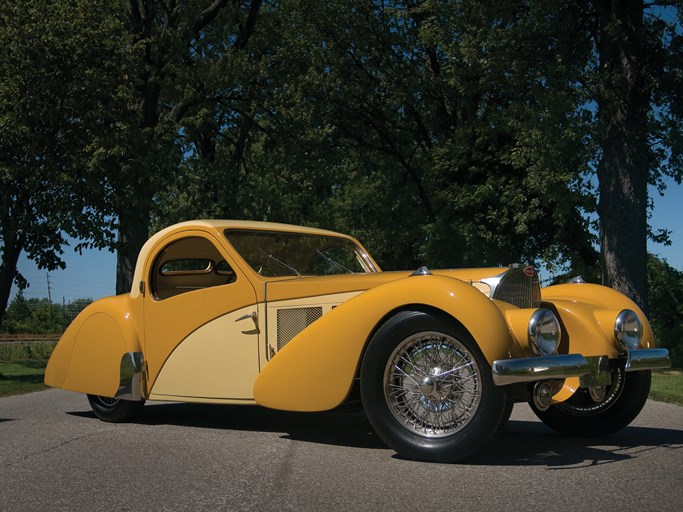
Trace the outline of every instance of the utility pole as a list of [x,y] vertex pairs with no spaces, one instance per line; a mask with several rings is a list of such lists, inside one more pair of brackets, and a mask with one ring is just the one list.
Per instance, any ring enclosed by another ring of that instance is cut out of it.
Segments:
[[51,294],[51,285],[48,272],[46,272],[47,287],[48,297],[49,304],[52,305]]

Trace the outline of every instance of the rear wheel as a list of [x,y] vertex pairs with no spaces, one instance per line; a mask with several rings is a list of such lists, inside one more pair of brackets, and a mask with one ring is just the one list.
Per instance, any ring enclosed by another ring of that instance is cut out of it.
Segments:
[[362,362],[360,380],[362,401],[369,420],[382,440],[401,455],[418,460],[453,462],[463,460],[479,449],[494,434],[505,412],[505,392],[493,384],[490,367],[469,333],[451,320],[435,314],[411,311],[399,313],[384,324],[371,339]]
[[92,409],[97,417],[102,421],[111,422],[124,422],[129,421],[138,416],[144,404],[144,400],[140,401],[133,401],[87,394],[87,396]]
[[626,372],[622,369],[613,369],[612,384],[604,388],[592,389],[581,388],[570,398],[564,402],[550,406],[545,412],[530,404],[535,413],[546,425],[559,432],[566,435],[584,437],[601,437],[606,436],[624,428],[640,413],[648,397],[651,380],[651,371]]

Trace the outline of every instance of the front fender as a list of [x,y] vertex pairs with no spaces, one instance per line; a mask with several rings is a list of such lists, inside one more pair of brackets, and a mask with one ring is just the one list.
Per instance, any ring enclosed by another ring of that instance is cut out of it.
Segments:
[[338,306],[298,334],[266,365],[254,383],[254,398],[261,405],[276,409],[296,411],[320,411],[332,409],[343,402],[351,390],[365,346],[378,326],[395,310],[425,306],[441,310],[461,323],[475,339],[490,364],[495,360],[510,357],[514,347],[506,322],[497,306],[477,289],[462,281],[444,276],[428,275],[403,278],[369,290]]
[[609,355],[614,358],[620,351],[616,346],[614,340],[614,321],[618,313],[624,309],[630,309],[638,315],[643,326],[642,348],[655,348],[653,331],[644,313],[632,300],[616,290],[600,285],[585,283],[553,285],[542,290],[542,301],[555,305],[567,330],[572,333],[569,342],[568,352],[586,355]]
[[63,334],[50,357],[45,374],[45,384],[53,387],[102,396],[141,399],[142,352],[131,301],[127,294],[99,300],[91,304],[81,312]]

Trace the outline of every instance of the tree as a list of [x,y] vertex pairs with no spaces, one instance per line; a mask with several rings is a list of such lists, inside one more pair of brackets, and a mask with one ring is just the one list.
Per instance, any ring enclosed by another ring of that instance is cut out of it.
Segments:
[[584,97],[576,88],[571,72],[581,65],[566,29],[576,24],[570,9],[555,1],[550,16],[541,7],[518,9],[503,2],[483,5],[479,2],[314,2],[303,0],[282,5],[275,15],[281,36],[274,41],[262,65],[268,72],[255,117],[259,125],[244,160],[251,170],[248,181],[262,198],[244,195],[236,203],[259,218],[305,222],[351,232],[363,239],[387,268],[414,266],[423,262],[432,265],[501,264],[519,261],[571,259],[589,265],[596,260],[582,212],[591,207],[591,199],[582,193],[580,173],[588,170]]
[[[594,37],[597,55],[594,84],[599,131],[596,136],[601,149],[597,167],[600,197],[599,207],[601,250],[605,283],[630,297],[647,311],[647,235],[648,183],[662,183],[662,176],[674,176],[679,183],[683,174],[681,163],[669,158],[671,149],[680,152],[680,148],[674,148],[666,143],[681,137],[681,128],[670,122],[677,118],[681,122],[679,97],[667,91],[672,74],[670,57],[681,50],[680,39],[671,25],[651,11],[654,4],[647,5],[641,0],[597,0],[592,3],[594,9],[595,27]],[[672,5],[677,2],[661,2]]]
[[117,293],[125,293],[131,289],[134,268],[139,251],[148,237],[156,194],[169,186],[183,158],[183,141],[191,141],[200,153],[211,155],[214,135],[211,130],[214,119],[204,113],[217,102],[226,99],[211,80],[217,69],[226,64],[226,56],[245,47],[254,29],[262,0],[198,0],[178,3],[173,0],[126,0],[121,2],[121,17],[131,41],[127,49],[133,72],[129,77],[129,84],[123,94],[127,99],[128,110],[122,114],[117,132],[98,141],[99,152],[96,164],[110,179],[110,203],[117,222]]
[[4,2],[0,10],[0,106],[0,312],[4,313],[13,282],[22,287],[27,283],[17,271],[18,256],[23,252],[41,268],[52,269],[65,266],[60,256],[66,235],[86,240],[85,244],[102,246],[108,225],[103,208],[93,202],[89,192],[97,179],[88,171],[89,144],[94,135],[106,129],[102,115],[110,106],[110,90],[116,89],[120,76],[116,56],[123,43],[118,37],[118,24],[107,4],[82,0],[71,2],[52,2],[30,0],[22,3]]
[[673,268],[666,261],[650,254],[648,261],[648,293],[650,301],[651,311],[649,319],[655,334],[655,339],[658,345],[669,349],[672,360],[672,366],[679,368],[683,367],[683,304],[680,299],[683,295],[683,272]]

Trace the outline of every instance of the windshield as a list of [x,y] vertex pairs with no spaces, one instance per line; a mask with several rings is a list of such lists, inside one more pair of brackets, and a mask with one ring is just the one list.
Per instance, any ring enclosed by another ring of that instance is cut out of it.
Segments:
[[282,232],[228,229],[225,233],[226,238],[255,272],[267,277],[294,276],[314,276],[374,272],[376,269],[369,258],[360,247],[350,240],[338,237]]

